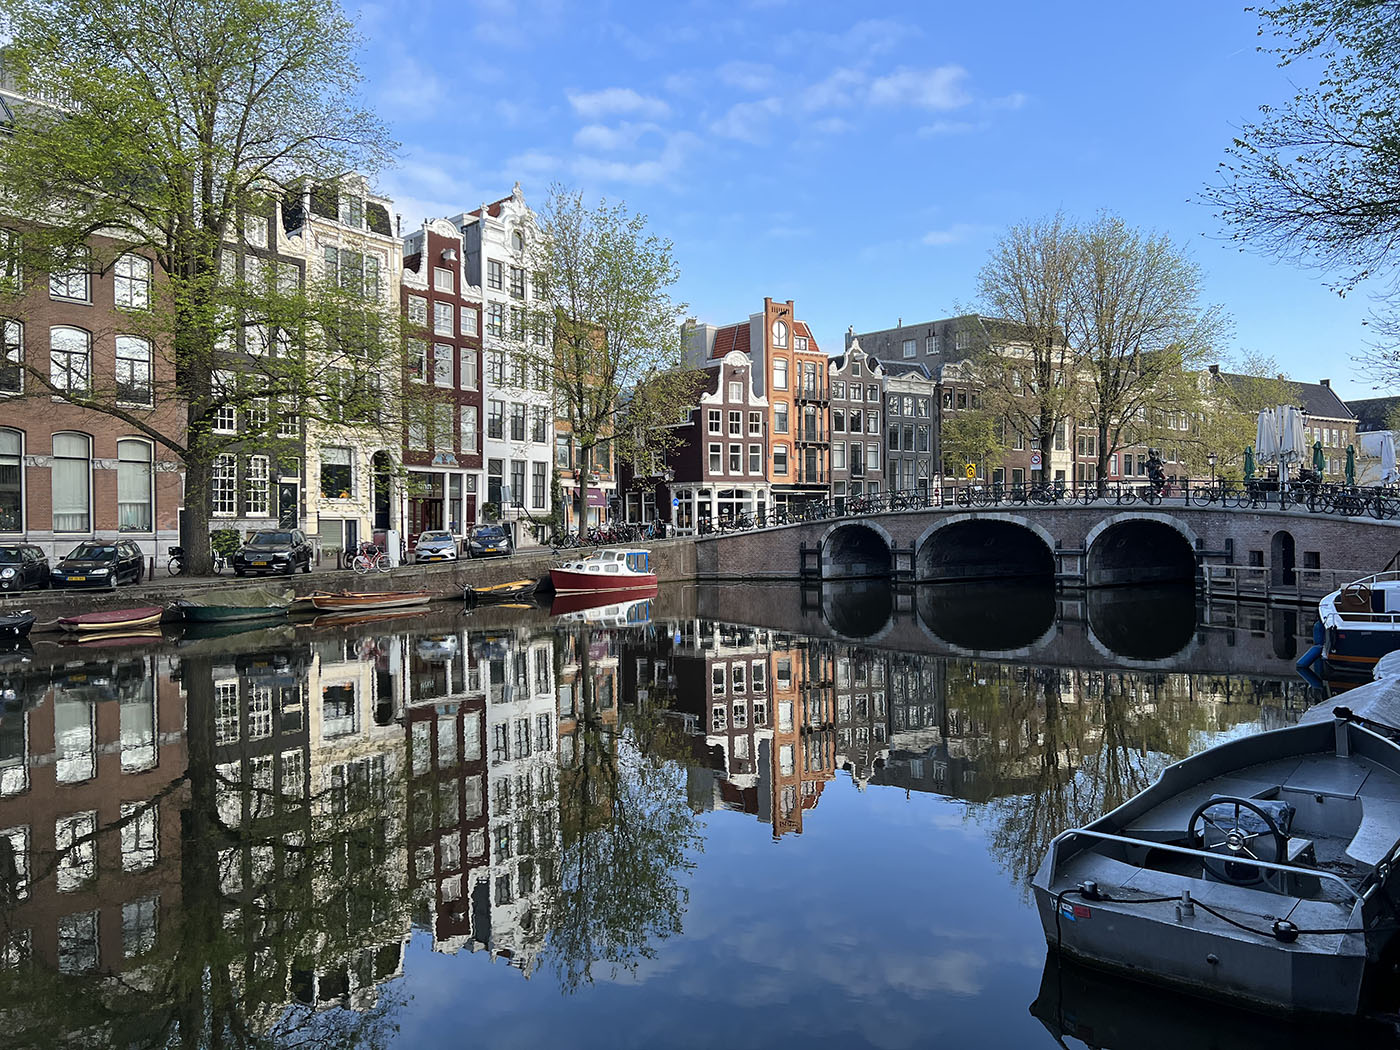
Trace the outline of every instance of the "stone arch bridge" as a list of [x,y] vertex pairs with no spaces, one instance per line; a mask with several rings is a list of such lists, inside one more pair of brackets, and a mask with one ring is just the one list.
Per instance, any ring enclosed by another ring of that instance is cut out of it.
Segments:
[[1378,571],[1400,548],[1400,522],[1316,514],[1299,509],[1246,509],[1168,505],[1123,506],[1106,504],[1013,507],[984,510],[956,507],[904,510],[821,520],[697,539],[697,575],[702,579],[839,579],[888,578],[917,582],[1043,577],[1091,587],[1196,580],[1205,563],[1263,567],[1277,586],[1292,586],[1297,574],[1313,570]]

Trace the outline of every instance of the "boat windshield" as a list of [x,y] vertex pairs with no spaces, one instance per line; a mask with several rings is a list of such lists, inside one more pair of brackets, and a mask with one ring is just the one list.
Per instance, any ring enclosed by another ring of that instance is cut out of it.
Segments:
[[67,555],[67,559],[80,560],[104,561],[114,559],[116,555],[116,547],[112,545],[88,544],[82,544],[75,548]]
[[291,534],[286,532],[260,532],[254,534],[246,545],[250,547],[269,547],[288,546],[292,544]]

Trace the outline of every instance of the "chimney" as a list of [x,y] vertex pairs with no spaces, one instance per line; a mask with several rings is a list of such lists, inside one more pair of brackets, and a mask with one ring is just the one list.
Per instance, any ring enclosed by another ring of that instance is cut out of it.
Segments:
[[1220,367],[1218,363],[1209,365],[1209,371],[1212,376],[1218,376],[1220,373]]
[[1320,384],[1324,387],[1330,388],[1330,379],[1326,378],[1320,379]]
[[897,320],[897,326],[895,327],[902,327],[902,317],[898,317]]
[[396,236],[402,237],[402,213],[396,213]]

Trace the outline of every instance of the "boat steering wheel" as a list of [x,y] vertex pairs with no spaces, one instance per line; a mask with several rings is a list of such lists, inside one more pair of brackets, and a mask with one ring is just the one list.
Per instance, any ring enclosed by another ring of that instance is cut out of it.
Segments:
[[[1235,796],[1218,796],[1203,803],[1194,811],[1188,824],[1188,840],[1193,844],[1198,842],[1211,853],[1220,854],[1225,863],[1218,869],[1212,868],[1231,882],[1241,885],[1257,884],[1265,878],[1266,871],[1251,864],[1250,860],[1277,863],[1286,860],[1288,838],[1268,812],[1251,800]],[[1262,821],[1265,830],[1254,830],[1244,824],[1240,818],[1247,811]]]

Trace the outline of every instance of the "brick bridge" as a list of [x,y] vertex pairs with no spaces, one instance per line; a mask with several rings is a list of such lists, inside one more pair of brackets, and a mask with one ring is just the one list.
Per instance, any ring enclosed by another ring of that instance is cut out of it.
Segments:
[[1400,547],[1400,522],[1313,514],[1301,509],[1246,509],[1183,505],[1121,506],[1110,502],[1086,505],[1021,506],[984,510],[956,507],[904,510],[814,521],[697,539],[696,564],[698,579],[825,579],[889,578],[920,582],[1051,576],[1063,582],[1091,587],[1196,580],[1205,563],[1264,567],[1278,584],[1292,583],[1293,573],[1311,569],[1378,571]]

